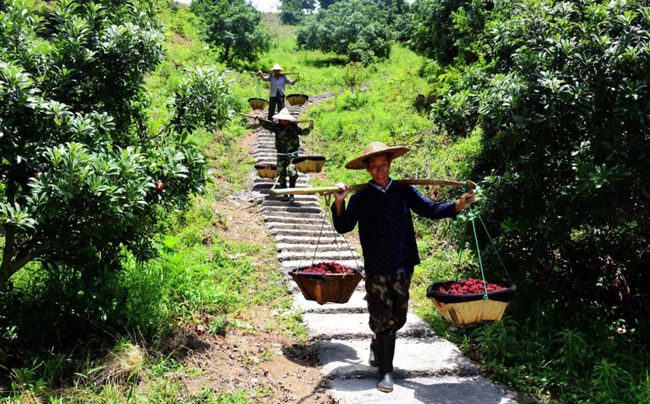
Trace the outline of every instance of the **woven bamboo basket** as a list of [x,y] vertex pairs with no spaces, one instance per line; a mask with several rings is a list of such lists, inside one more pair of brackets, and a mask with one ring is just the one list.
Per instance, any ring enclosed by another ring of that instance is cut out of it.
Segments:
[[427,290],[427,295],[432,301],[437,311],[446,319],[457,326],[462,326],[484,322],[495,322],[501,320],[507,307],[514,297],[516,291],[516,287],[512,282],[496,281],[494,282],[506,287],[507,289],[488,293],[488,299],[484,299],[484,294],[482,293],[459,295],[454,295],[441,292],[437,289],[441,287],[446,287],[455,282],[453,281],[433,283]]
[[262,110],[266,108],[268,104],[268,101],[264,99],[260,98],[249,98],[248,101],[249,105],[254,109],[252,110]]
[[290,94],[285,97],[291,106],[298,105],[303,105],[309,98],[307,95],[303,94]]
[[306,300],[315,301],[321,305],[328,302],[337,303],[347,303],[362,278],[360,274],[356,271],[352,274],[328,274],[324,275],[310,274],[301,274],[300,271],[306,268],[299,268],[290,272],[290,275],[297,284]]
[[306,173],[317,173],[321,172],[326,160],[324,156],[303,156],[297,158],[293,160],[294,165],[299,172]]
[[262,178],[275,178],[277,174],[277,166],[274,164],[257,164],[254,166],[257,171],[259,176]]

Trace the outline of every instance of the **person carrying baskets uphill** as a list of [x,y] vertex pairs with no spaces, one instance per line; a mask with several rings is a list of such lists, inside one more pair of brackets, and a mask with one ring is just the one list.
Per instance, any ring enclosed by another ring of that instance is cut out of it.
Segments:
[[461,211],[468,208],[474,197],[474,193],[465,193],[454,203],[435,202],[424,196],[413,186],[396,183],[389,177],[391,161],[409,151],[407,147],[398,146],[390,147],[380,142],[371,142],[362,155],[348,162],[345,167],[349,169],[366,169],[372,178],[368,187],[353,194],[346,208],[345,200],[349,192],[348,185],[341,183],[337,184],[341,191],[334,193],[335,200],[331,206],[334,228],[341,234],[352,230],[359,223],[359,234],[364,260],[366,297],[369,314],[369,326],[375,335],[371,342],[370,365],[378,367],[380,379],[376,387],[383,392],[391,392],[393,388],[392,372],[396,333],[406,323],[410,283],[415,265],[420,264],[411,212],[430,219],[453,218]]
[[[298,177],[298,173],[291,162],[292,154],[297,154],[300,144],[299,136],[308,135],[313,128],[313,121],[310,121],[310,126],[304,129],[299,127],[296,118],[291,115],[288,109],[284,108],[277,114],[272,117],[279,121],[276,123],[270,120],[266,120],[262,118],[258,118],[261,126],[275,134],[275,145],[277,153],[277,164],[278,188],[287,188],[286,176],[289,176],[290,187],[294,188]],[[284,195],[281,200],[292,202],[295,196],[292,195]]]
[[261,79],[270,83],[269,105],[268,110],[268,120],[271,120],[276,111],[280,111],[284,109],[285,89],[286,84],[293,84],[300,80],[299,77],[293,80],[290,79],[282,73],[282,67],[276,63],[271,69],[271,74],[265,76],[260,70],[256,73]]

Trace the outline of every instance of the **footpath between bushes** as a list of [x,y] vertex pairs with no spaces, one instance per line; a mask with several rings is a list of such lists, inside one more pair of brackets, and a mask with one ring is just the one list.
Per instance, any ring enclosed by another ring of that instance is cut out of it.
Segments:
[[[363,280],[346,304],[320,304],[305,299],[288,274],[293,269],[324,261],[335,261],[353,268],[362,268],[362,259],[331,226],[316,197],[312,195],[297,195],[292,203],[283,202],[269,195],[274,179],[254,178],[249,190],[260,202],[259,212],[265,223],[267,231],[274,237],[281,269],[294,299],[294,310],[301,312],[312,343],[317,344],[322,376],[328,383],[328,393],[341,403],[376,403],[389,402],[412,403],[517,403],[517,394],[480,376],[478,366],[460,353],[457,346],[435,334],[427,324],[410,311],[405,327],[398,333],[394,363],[395,389],[392,393],[382,393],[376,389],[377,369],[368,365],[370,333]],[[261,128],[256,131],[254,154],[257,164],[277,162],[273,133]],[[288,107],[294,116],[299,116],[302,108],[318,103],[328,96],[314,96],[303,107],[297,106]],[[296,187],[310,187],[309,175],[300,174]]]

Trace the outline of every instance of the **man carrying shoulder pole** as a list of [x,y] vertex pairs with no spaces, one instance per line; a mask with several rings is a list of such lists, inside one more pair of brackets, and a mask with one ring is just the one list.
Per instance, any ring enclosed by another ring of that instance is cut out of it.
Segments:
[[435,202],[424,196],[412,186],[398,183],[389,177],[391,161],[409,151],[407,147],[390,147],[380,142],[371,142],[362,155],[348,162],[345,167],[349,169],[366,169],[372,178],[367,187],[353,194],[346,208],[345,201],[350,188],[342,182],[338,184],[340,191],[334,193],[335,200],[331,207],[334,227],[340,234],[352,231],[358,222],[364,260],[366,297],[369,314],[369,325],[375,336],[371,342],[370,365],[378,367],[379,377],[377,388],[384,393],[393,391],[392,377],[396,332],[405,325],[408,310],[409,288],[415,265],[420,264],[411,212],[430,219],[453,218],[461,211],[468,208],[474,197],[474,193],[465,193],[454,203]]
[[[298,177],[298,173],[292,163],[291,154],[297,154],[300,146],[299,136],[308,135],[313,129],[313,121],[310,121],[309,127],[305,128],[298,127],[298,120],[289,113],[288,109],[284,108],[277,114],[272,117],[278,120],[278,123],[258,117],[261,126],[275,134],[275,146],[278,154],[277,157],[278,189],[287,188],[287,184],[286,177],[289,177],[290,188],[294,188]],[[288,195],[284,195],[281,200],[284,201],[292,202],[294,198],[293,194]]]
[[271,69],[271,74],[265,75],[260,71],[256,72],[259,78],[270,83],[269,105],[268,112],[268,120],[272,120],[273,115],[276,113],[276,107],[278,112],[284,108],[285,92],[285,88],[286,84],[293,84],[299,81],[299,77],[294,80],[289,79],[286,75],[282,74],[283,67],[276,63]]

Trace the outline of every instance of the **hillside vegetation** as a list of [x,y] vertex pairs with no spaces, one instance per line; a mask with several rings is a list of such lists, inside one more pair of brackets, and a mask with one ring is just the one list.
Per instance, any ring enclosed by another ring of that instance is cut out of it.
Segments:
[[[262,15],[257,30],[270,38],[269,48],[233,57],[206,29],[206,13],[200,17],[173,2],[135,1],[133,9],[105,3],[0,1],[0,211],[3,254],[0,299],[0,388],[10,401],[176,401],[249,402],[278,392],[268,387],[188,390],[183,382],[202,375],[191,363],[193,352],[174,342],[180,334],[209,338],[238,333],[264,338],[276,332],[298,346],[306,341],[299,314],[280,314],[291,305],[276,267],[273,247],[263,234],[229,228],[237,221],[253,221],[242,208],[227,210],[227,198],[244,189],[253,161],[245,151],[247,97],[267,97],[267,90],[252,74],[278,63],[302,77],[288,92],[332,96],[306,112],[316,128],[303,142],[308,151],[328,157],[325,173],[311,178],[314,185],[366,182],[368,173],[345,170],[342,165],[373,140],[410,146],[412,151],[394,162],[393,177],[471,179],[480,183],[475,211],[452,223],[415,219],[422,264],[416,269],[411,296],[418,314],[475,360],[485,373],[541,402],[650,402],[648,304],[649,224],[650,117],[650,9],[643,1],[455,0],[418,0],[410,6],[398,1],[362,0],[322,2],[322,11],[309,16],[292,4],[290,21],[303,26],[282,25],[278,15]],[[455,329],[438,315],[424,293],[431,282],[480,276],[470,220],[478,226],[477,240],[488,276],[515,281],[520,290],[502,322]],[[438,200],[452,200],[464,190],[440,188],[423,190]],[[253,322],[253,310],[260,310],[269,320]],[[344,47],[331,45],[333,32]],[[6,268],[23,264],[10,275]]]

